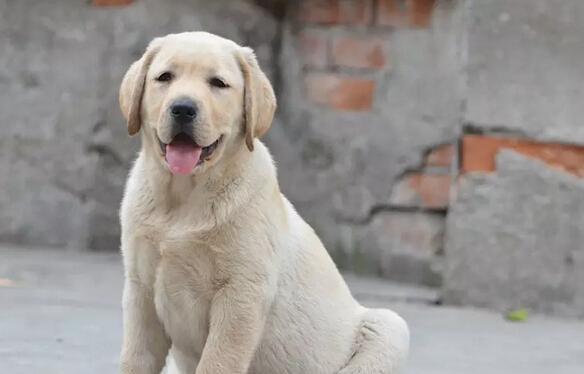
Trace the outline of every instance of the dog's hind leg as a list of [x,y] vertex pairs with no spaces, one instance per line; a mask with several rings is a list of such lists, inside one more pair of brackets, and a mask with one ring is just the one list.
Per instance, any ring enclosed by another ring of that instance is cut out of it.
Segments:
[[369,309],[364,312],[362,321],[360,325],[355,343],[354,353],[346,365],[338,374],[394,374],[398,373],[408,354],[409,348],[409,330],[407,324],[401,317],[392,311],[384,309]]

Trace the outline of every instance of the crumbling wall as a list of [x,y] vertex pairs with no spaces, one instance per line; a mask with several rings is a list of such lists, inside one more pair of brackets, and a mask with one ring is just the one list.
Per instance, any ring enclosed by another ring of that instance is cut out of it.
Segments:
[[272,128],[267,138],[279,166],[282,188],[319,233],[338,264],[345,268],[400,280],[435,285],[440,283],[440,267],[445,215],[448,202],[455,143],[459,136],[463,95],[463,1],[311,1],[291,2],[285,22],[281,57],[280,124]]
[[497,171],[493,174],[471,174],[461,179],[458,195],[451,206],[448,221],[447,257],[445,271],[444,300],[449,303],[495,308],[502,311],[523,308],[561,315],[584,317],[584,248],[584,232],[582,228],[584,224],[584,180],[553,169],[541,161],[522,156],[511,150],[502,150],[497,157]]
[[582,285],[584,271],[582,230],[584,159],[584,128],[582,124],[584,92],[581,87],[584,76],[580,61],[584,55],[584,2],[577,0],[560,1],[556,0],[475,0],[469,2],[465,32],[468,42],[468,86],[464,116],[464,135],[461,145],[461,172],[458,192],[454,195],[448,215],[443,295],[446,302],[477,305],[501,310],[523,308],[564,315],[584,317]]

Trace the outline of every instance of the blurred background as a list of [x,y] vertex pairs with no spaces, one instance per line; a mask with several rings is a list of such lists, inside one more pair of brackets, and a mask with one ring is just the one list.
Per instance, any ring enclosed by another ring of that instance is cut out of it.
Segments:
[[[81,359],[104,351],[103,373],[116,361],[119,338],[119,236],[118,209],[126,176],[139,147],[139,138],[129,138],[117,104],[118,87],[125,72],[154,36],[197,29],[213,32],[254,48],[276,91],[280,103],[275,123],[265,139],[277,162],[282,190],[319,234],[339,267],[347,272],[356,296],[376,305],[396,305],[413,327],[412,373],[498,372],[575,373],[584,369],[584,182],[584,1],[580,0],[83,0],[0,0],[0,244],[0,317],[8,334],[0,338],[0,357],[13,372],[28,372],[45,358],[44,373],[78,372],[78,366],[59,366],[73,351],[59,336],[69,336]],[[528,312],[543,316],[534,326],[509,327],[501,316],[511,311],[510,319],[525,320]],[[76,341],[80,331],[112,340],[87,346]],[[21,327],[38,324],[39,337],[25,338]],[[49,330],[37,317],[39,312],[55,322]]]

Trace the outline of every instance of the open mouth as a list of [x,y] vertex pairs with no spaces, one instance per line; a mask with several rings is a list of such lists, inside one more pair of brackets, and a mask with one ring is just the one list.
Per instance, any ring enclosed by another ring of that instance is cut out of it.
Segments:
[[164,155],[167,163],[170,169],[174,174],[187,175],[191,173],[199,165],[210,159],[211,156],[219,144],[222,138],[222,136],[210,145],[203,147],[197,144],[192,138],[192,137],[184,133],[177,134],[169,144],[160,143]]

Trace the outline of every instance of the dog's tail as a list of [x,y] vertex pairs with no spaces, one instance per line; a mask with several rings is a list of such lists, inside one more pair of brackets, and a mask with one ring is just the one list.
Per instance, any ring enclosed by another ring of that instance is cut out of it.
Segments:
[[359,329],[352,357],[347,364],[338,374],[393,374],[398,373],[404,363],[409,351],[409,330],[407,324],[399,315],[392,311],[385,309],[365,309],[363,315],[362,321]]

